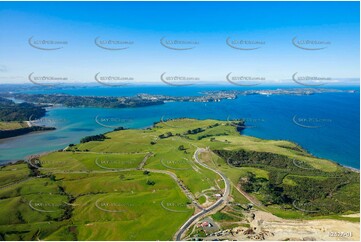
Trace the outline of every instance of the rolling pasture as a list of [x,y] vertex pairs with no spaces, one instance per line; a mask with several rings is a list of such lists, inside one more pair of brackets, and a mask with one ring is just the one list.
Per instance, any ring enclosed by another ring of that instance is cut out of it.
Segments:
[[[287,141],[264,140],[241,135],[232,121],[178,119],[159,122],[152,129],[138,130],[123,130],[106,133],[106,139],[102,141],[92,141],[69,146],[64,150],[43,155],[31,159],[28,164],[20,163],[1,167],[0,172],[0,220],[0,238],[7,240],[171,240],[176,232],[197,210],[196,206],[208,206],[217,200],[215,194],[222,193],[224,183],[219,175],[194,161],[194,154],[197,148],[209,148],[198,158],[208,166],[220,171],[230,180],[232,188],[228,207],[233,209],[227,216],[219,212],[214,216],[222,222],[232,222],[236,218],[242,218],[242,209],[254,198],[256,209],[268,211],[285,218],[303,218],[308,219],[319,218],[321,214],[314,215],[296,209],[289,204],[270,202],[267,191],[261,189],[249,191],[250,197],[246,197],[239,182],[250,177],[265,187],[274,176],[275,164],[264,165],[262,160],[244,165],[235,166],[224,154],[239,155],[239,149],[246,154],[261,154],[274,155],[297,161],[291,171],[281,177],[277,176],[279,185],[295,190],[307,181],[321,181],[326,177],[344,172],[344,168],[327,160],[314,157],[295,144]],[[354,212],[357,208],[348,203],[357,200],[359,186],[355,180],[336,188],[332,199],[343,202],[348,210],[345,214]],[[306,167],[303,173],[295,171],[296,167]],[[329,213],[328,218],[342,218]],[[307,169],[319,171],[319,173],[311,172]]]

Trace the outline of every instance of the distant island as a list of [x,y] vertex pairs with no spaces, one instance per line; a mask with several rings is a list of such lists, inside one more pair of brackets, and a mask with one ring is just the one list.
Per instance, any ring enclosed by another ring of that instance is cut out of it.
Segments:
[[322,93],[327,93],[346,92],[353,93],[357,91],[353,90],[324,89],[316,88],[291,88],[293,89],[255,90],[247,90],[243,91],[237,90],[229,90],[209,91],[201,92],[202,95],[198,96],[173,96],[165,95],[143,94],[138,94],[134,96],[127,97],[81,96],[76,96],[65,94],[31,94],[7,92],[0,94],[0,96],[7,98],[13,98],[36,104],[49,105],[62,105],[68,107],[90,107],[113,108],[142,107],[146,106],[159,105],[169,102],[218,102],[225,99],[235,99],[239,96],[246,95],[310,95]]

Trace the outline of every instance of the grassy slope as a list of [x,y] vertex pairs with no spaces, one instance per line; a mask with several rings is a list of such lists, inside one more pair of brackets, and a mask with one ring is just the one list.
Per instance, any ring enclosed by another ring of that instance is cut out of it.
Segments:
[[[136,169],[148,152],[154,154],[146,162],[144,169],[153,169],[169,171],[176,174],[196,197],[200,197],[199,202],[204,203],[205,198],[202,194],[206,192],[216,193],[224,186],[216,174],[196,164],[192,158],[193,154],[197,147],[209,147],[213,150],[218,149],[235,150],[240,149],[281,154],[305,162],[318,169],[328,172],[332,172],[342,169],[334,163],[308,155],[293,143],[286,141],[261,140],[253,137],[241,136],[234,127],[223,121],[182,119],[160,123],[150,130],[126,130],[105,134],[110,138],[100,142],[96,141],[76,145],[67,152],[56,152],[40,157],[41,171],[44,175],[50,173],[56,175],[56,181],[52,181],[48,178],[37,178],[0,190],[2,207],[9,208],[0,212],[0,216],[5,218],[0,223],[0,235],[6,232],[5,239],[32,239],[37,238],[51,240],[77,239],[84,240],[169,240],[175,232],[194,211],[185,204],[188,200],[175,183],[168,175],[152,173],[148,176],[141,171],[118,171],[114,169]],[[214,154],[207,157],[200,157],[209,165],[221,170],[236,186],[239,178],[252,171],[258,177],[268,178],[268,171],[251,167],[232,168],[221,158]],[[50,217],[33,210],[26,203],[32,199],[55,204],[65,201],[73,203],[72,216],[69,220],[59,221],[64,208],[59,206]],[[29,173],[24,165],[8,166],[0,170],[0,184],[7,184],[24,177]],[[293,218],[309,218],[298,210],[283,210],[279,207],[269,207],[268,209],[279,216]],[[341,197],[345,195],[355,197],[358,187],[346,187],[336,195]],[[234,201],[243,204],[249,203],[236,189],[231,189]],[[203,127],[204,131],[196,134],[184,135],[185,131]],[[109,210],[124,210],[124,212],[106,212],[95,206],[96,202]],[[170,132],[174,135],[160,140],[158,136]],[[292,183],[292,176],[288,176],[283,182]],[[146,185],[147,180],[155,181],[155,185]],[[28,227],[24,226],[24,221],[31,223]],[[185,151],[177,148],[183,144]],[[66,193],[58,192],[60,186]],[[48,194],[57,194],[51,199]],[[21,216],[13,212],[20,211]],[[216,139],[211,142],[211,137]],[[19,231],[13,233],[8,231]]]
[[26,165],[24,164],[13,164],[15,165],[11,165],[0,167],[0,187],[5,186],[14,182],[27,178],[29,171]]
[[28,127],[28,125],[26,123],[22,122],[0,122],[0,130],[12,130]]
[[[183,194],[172,179],[163,174],[151,174],[147,176],[140,171],[127,172],[120,178],[119,173],[91,174],[55,174],[57,181],[51,181],[47,178],[40,178],[31,180],[0,191],[0,196],[8,198],[0,200],[1,209],[0,230],[1,235],[6,233],[5,239],[18,240],[22,238],[30,240],[35,236],[45,240],[51,240],[72,239],[76,238],[80,240],[128,240],[135,239],[139,240],[152,239],[170,240],[177,229],[194,211],[186,205],[188,200]],[[63,204],[69,201],[67,195],[59,193],[58,186],[63,187],[67,193],[75,198],[71,219],[67,220],[65,228],[63,225],[65,221],[55,221],[60,219],[64,212]],[[29,206],[29,202],[39,209],[54,212],[35,211]],[[156,184],[152,186],[146,184],[147,179],[152,179]],[[162,201],[166,207],[180,212],[173,212],[162,207]],[[31,223],[30,227],[24,227],[22,223]],[[39,230],[43,223],[50,224]],[[106,209],[106,212],[98,208],[96,203],[102,208]],[[9,231],[18,231],[15,236]],[[124,212],[113,212],[120,209]],[[69,235],[69,229],[74,231]],[[142,229],[145,233],[139,233]],[[164,227],[168,228],[165,232]]]

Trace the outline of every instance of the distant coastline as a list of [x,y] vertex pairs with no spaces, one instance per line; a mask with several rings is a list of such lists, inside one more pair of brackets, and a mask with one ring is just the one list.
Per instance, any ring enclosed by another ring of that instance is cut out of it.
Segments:
[[[24,158],[23,160],[28,160],[34,158],[34,157],[38,157],[57,151],[57,149],[55,150],[42,152],[34,154],[32,154]],[[329,161],[354,172],[360,173],[360,169],[341,164],[335,161],[329,160]],[[167,122],[162,120],[158,122],[154,122],[152,125],[146,126],[148,127],[139,128],[136,130],[142,130],[154,128],[158,123]],[[12,164],[15,164],[22,161],[22,160],[11,160],[7,162],[0,164],[0,166],[4,166]],[[244,124],[244,128],[242,125],[242,128],[237,131],[242,135],[241,133],[245,128],[246,130],[245,122]],[[101,135],[104,135],[109,133],[119,131],[117,130],[112,130],[114,131],[110,131],[102,133]],[[270,140],[268,139],[262,139],[257,137],[251,136],[249,136],[262,140]],[[321,159],[326,159],[324,158],[312,155],[316,158]],[[50,131],[56,128],[48,127]],[[309,153],[306,149],[300,146],[301,148],[302,149]],[[63,147],[63,151],[65,151],[65,149],[70,146]],[[177,118],[175,119],[171,119],[174,120],[178,120],[183,118]],[[296,144],[298,147],[299,145],[292,141],[288,141]],[[281,141],[287,141],[285,140],[278,140]],[[32,126],[35,127],[39,127],[37,126]]]
[[40,105],[63,105],[67,107],[89,107],[112,108],[125,108],[130,107],[132,108],[159,105],[169,102],[219,102],[228,99],[235,99],[239,96],[258,95],[263,95],[267,96],[274,95],[311,95],[323,93],[356,93],[358,90],[344,90],[336,89],[314,88],[302,88],[280,89],[243,90],[226,90],[202,91],[200,96],[182,96],[158,95],[142,93],[132,96],[89,96],[85,95],[81,96],[77,96],[66,94],[32,94],[9,92],[0,93],[0,97],[11,99],[18,99],[27,102]]
[[32,132],[49,131],[51,131],[57,129],[53,127],[35,126],[31,126],[23,128],[8,130],[0,130],[0,139],[4,139],[19,136],[24,135]]
[[[176,101],[166,102],[161,105],[154,105],[146,107],[108,108],[80,106],[70,108],[62,104],[45,105],[46,113],[44,121],[47,126],[55,126],[59,129],[49,132],[33,132],[26,135],[1,140],[0,145],[2,162],[20,159],[30,154],[34,154],[48,150],[55,150],[60,149],[70,143],[78,143],[81,137],[107,132],[110,128],[102,127],[94,121],[96,116],[105,120],[104,124],[114,127],[118,125],[130,128],[141,128],[148,127],[154,122],[158,121],[163,115],[165,119],[171,118],[188,117],[202,119],[209,118],[223,120],[230,118],[244,118],[249,121],[249,125],[257,127],[244,130],[246,135],[264,139],[281,140],[289,140],[299,144],[317,157],[322,157],[344,165],[359,168],[359,158],[354,154],[359,153],[356,137],[351,137],[356,128],[353,124],[357,117],[357,102],[359,95],[350,92],[349,88],[330,93],[322,92],[306,95],[287,94],[263,95],[239,95],[234,99],[223,99],[219,102],[184,102]],[[165,97],[183,97],[187,95],[195,95],[189,97],[201,97],[204,93],[223,92],[229,94],[233,91],[272,90],[276,93],[276,89],[257,89],[249,88],[237,90],[233,89],[205,88],[192,87],[180,88],[167,87],[144,89],[125,88],[106,88],[74,89],[70,92],[75,99],[82,96],[99,97],[114,97],[125,94],[134,97],[135,93],[140,91],[149,92],[152,97],[156,96],[160,93]],[[299,127],[292,123],[292,118],[296,113],[299,118],[319,118],[332,119],[332,123],[324,123],[322,128],[312,130],[312,134],[318,135],[317,141],[309,138],[310,130]],[[350,137],[351,146],[339,142],[340,137]],[[41,118],[32,118],[34,124],[42,124]],[[297,107],[292,114],[288,110],[291,105]],[[278,107],[277,117],[273,110],[266,107]],[[107,123],[106,118],[115,119],[115,123]],[[337,145],[336,149],[329,149],[333,144]]]

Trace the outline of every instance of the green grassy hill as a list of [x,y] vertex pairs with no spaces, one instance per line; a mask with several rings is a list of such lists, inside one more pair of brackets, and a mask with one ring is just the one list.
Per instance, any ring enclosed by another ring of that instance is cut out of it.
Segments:
[[[8,165],[0,169],[0,238],[9,240],[171,240],[174,234],[197,209],[194,204],[207,206],[216,200],[215,194],[222,192],[224,185],[219,175],[194,161],[193,156],[197,148],[209,148],[199,156],[201,161],[226,175],[232,184],[232,190],[228,206],[234,210],[226,216],[218,212],[214,218],[233,221],[241,216],[251,197],[259,204],[254,204],[256,209],[267,210],[281,217],[312,219],[318,218],[357,219],[341,217],[342,214],[359,213],[359,174],[327,160],[314,157],[295,144],[287,141],[264,140],[239,134],[239,122],[210,120],[178,119],[155,124],[153,128],[144,130],[123,130],[107,133],[105,140],[82,143],[69,147],[64,151],[55,152],[32,159],[29,164]],[[244,197],[245,191],[250,197]],[[184,190],[192,193],[187,195]]]

